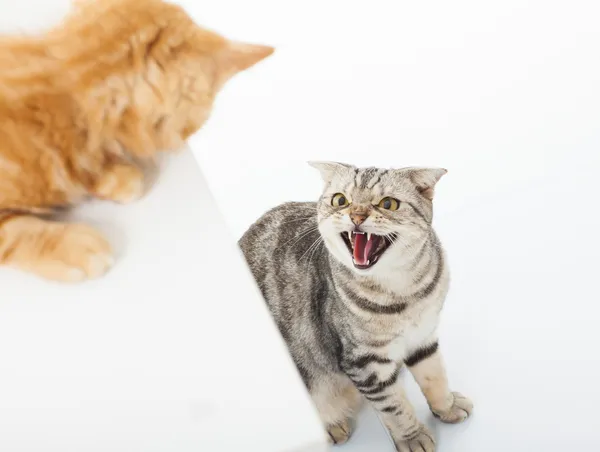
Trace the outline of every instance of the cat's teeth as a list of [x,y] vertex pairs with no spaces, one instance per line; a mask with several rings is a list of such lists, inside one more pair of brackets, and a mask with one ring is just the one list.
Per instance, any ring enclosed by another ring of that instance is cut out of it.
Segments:
[[367,232],[367,241],[370,240],[371,236],[371,233],[369,232]]
[[348,231],[348,237],[351,242],[352,240],[352,232],[350,231]]
[[370,260],[367,260],[367,261],[366,265],[370,265]]

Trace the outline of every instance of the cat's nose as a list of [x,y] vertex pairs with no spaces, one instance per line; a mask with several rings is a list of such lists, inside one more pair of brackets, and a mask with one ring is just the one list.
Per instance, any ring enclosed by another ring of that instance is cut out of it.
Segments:
[[361,224],[367,219],[368,215],[369,214],[363,213],[352,213],[349,215],[352,222],[357,226]]

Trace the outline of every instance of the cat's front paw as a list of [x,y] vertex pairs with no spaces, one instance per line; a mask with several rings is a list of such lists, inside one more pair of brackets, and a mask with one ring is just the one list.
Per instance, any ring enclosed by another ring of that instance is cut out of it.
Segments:
[[114,260],[110,245],[106,239],[97,231],[90,226],[79,224],[58,224],[48,223],[40,238],[41,244],[38,250],[33,250],[31,260],[25,265],[42,277],[52,280],[71,283],[97,278],[105,274],[113,264]]
[[435,452],[435,441],[432,434],[425,426],[422,426],[417,433],[409,438],[394,442],[398,452]]
[[144,174],[140,169],[132,165],[120,164],[112,167],[103,174],[98,181],[94,189],[94,193],[97,197],[125,204],[132,202],[142,197],[145,191]]
[[473,409],[473,404],[468,398],[457,392],[452,393],[453,400],[452,405],[447,410],[441,411],[432,409],[432,412],[436,418],[440,419],[443,423],[451,423],[453,424],[462,422],[468,418],[471,414]]
[[329,443],[338,445],[346,443],[352,435],[352,426],[349,420],[327,426],[327,432],[329,436]]

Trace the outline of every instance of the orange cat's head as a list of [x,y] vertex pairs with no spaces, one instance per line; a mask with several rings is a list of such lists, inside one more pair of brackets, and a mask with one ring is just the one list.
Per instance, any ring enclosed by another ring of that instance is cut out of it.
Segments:
[[140,157],[149,157],[157,151],[178,148],[191,135],[200,129],[209,116],[216,95],[227,81],[236,74],[249,68],[273,53],[273,47],[235,42],[197,25],[181,7],[161,0],[79,0],[73,13],[62,25],[49,33],[49,38],[59,44],[54,47],[54,54],[60,54],[61,60],[68,61],[67,71],[73,84],[81,86],[85,94],[84,101],[90,108],[105,109],[96,115],[115,125],[115,138],[130,152]]

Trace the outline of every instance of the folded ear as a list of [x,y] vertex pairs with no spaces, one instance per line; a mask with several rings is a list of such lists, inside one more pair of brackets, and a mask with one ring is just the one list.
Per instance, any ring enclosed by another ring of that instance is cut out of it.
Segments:
[[338,174],[342,171],[354,168],[354,166],[343,163],[327,161],[309,161],[308,164],[319,171],[324,182],[328,183]]
[[410,178],[417,187],[420,193],[427,199],[432,200],[434,196],[434,188],[437,183],[447,172],[447,170],[442,168],[408,168],[407,170]]

